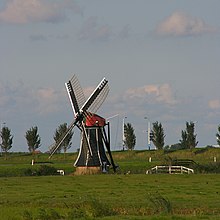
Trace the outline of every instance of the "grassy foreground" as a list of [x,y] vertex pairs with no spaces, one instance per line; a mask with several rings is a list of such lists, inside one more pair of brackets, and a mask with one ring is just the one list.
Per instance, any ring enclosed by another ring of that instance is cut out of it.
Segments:
[[[0,220],[54,220],[58,219],[62,220],[83,219],[103,219],[107,220],[116,219],[139,219],[162,220],[171,219],[176,220],[193,219],[220,219],[220,149],[212,148],[203,148],[205,149],[181,150],[172,152],[156,151],[131,151],[113,152],[113,156],[116,163],[119,164],[120,168],[117,174],[98,175],[86,176],[73,176],[74,169],[73,165],[78,153],[70,153],[65,156],[59,153],[49,160],[47,154],[31,155],[27,153],[10,153],[5,161],[5,156],[0,156]],[[177,159],[189,159],[195,161],[199,166],[194,175],[170,175],[166,174],[156,175],[145,175],[146,170],[156,165],[168,164]],[[33,169],[39,169],[43,164],[55,169],[64,169],[66,176],[28,176]],[[33,167],[31,164],[32,158],[36,162]],[[218,162],[213,162],[215,158]]]
[[0,178],[0,219],[6,220],[49,219],[155,219],[181,219],[220,219],[220,175],[210,174],[184,175],[146,175],[142,174],[124,175],[106,175],[81,176],[51,176],[29,177],[4,177]]

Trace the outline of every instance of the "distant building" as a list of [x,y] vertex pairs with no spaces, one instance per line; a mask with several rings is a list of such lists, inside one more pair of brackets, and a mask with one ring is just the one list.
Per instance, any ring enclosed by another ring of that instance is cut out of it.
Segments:
[[41,154],[43,153],[39,150],[36,150],[32,153],[35,154]]

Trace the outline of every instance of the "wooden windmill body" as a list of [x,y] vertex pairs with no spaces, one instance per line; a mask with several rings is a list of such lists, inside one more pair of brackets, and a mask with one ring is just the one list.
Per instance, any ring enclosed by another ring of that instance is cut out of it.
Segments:
[[[60,141],[53,146],[51,150],[51,157],[61,145],[70,131],[76,126],[80,129],[81,133],[81,138],[79,152],[78,156],[74,164],[76,168],[75,174],[90,174],[100,172],[108,172],[110,165],[115,172],[116,168],[113,160],[110,148],[110,130],[109,121],[107,124],[105,119],[95,113],[104,101],[109,91],[108,82],[105,78],[98,85],[89,98],[85,102],[85,98],[83,92],[75,75],[74,75],[72,79],[65,83],[66,87],[74,114],[75,119],[69,126],[67,131]],[[107,132],[105,131],[107,126]]]

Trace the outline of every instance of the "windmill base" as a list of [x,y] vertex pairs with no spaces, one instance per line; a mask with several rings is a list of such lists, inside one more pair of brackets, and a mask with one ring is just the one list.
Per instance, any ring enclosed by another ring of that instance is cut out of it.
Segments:
[[100,167],[76,167],[76,171],[73,173],[76,175],[89,175],[102,173]]

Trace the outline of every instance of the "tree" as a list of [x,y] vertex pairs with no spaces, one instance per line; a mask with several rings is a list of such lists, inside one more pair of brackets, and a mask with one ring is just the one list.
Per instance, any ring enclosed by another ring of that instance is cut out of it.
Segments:
[[182,140],[180,140],[180,144],[181,144],[183,148],[188,149],[192,149],[196,147],[198,143],[198,141],[196,141],[196,136],[198,135],[194,134],[195,130],[195,123],[191,121],[192,122],[186,122],[186,129],[184,132],[182,129]]
[[165,140],[164,128],[163,130],[162,124],[157,121],[153,123],[152,134],[153,134],[152,137],[153,144],[154,144],[156,148],[160,150],[161,149],[163,149],[165,143],[164,138]]
[[5,159],[7,159],[7,153],[12,147],[13,140],[13,136],[11,134],[11,130],[7,127],[4,126],[1,131],[1,137],[2,141],[1,146],[2,151],[6,152],[5,153]]
[[218,127],[218,133],[216,133],[217,144],[220,146],[220,124]]
[[124,123],[124,134],[125,138],[124,143],[125,147],[129,150],[133,150],[135,146],[136,142],[136,136],[134,130],[134,129],[130,123],[126,123],[125,125]]
[[[67,123],[66,123],[59,125],[59,126],[56,130],[54,135],[54,139],[56,143],[57,144],[61,139],[67,131],[68,127],[67,128]],[[60,146],[58,150],[58,151],[62,151],[60,150],[63,149],[64,153],[65,154],[67,150],[68,149],[70,148],[72,144],[71,140],[73,135],[73,132],[69,132],[68,134]]]
[[188,145],[187,140],[187,132],[184,130],[182,130],[181,135],[182,139],[180,141],[180,145],[182,149],[186,149]]
[[195,148],[198,143],[198,141],[196,141],[196,136],[198,135],[194,134],[195,128],[195,123],[193,122],[189,122],[191,123],[186,122],[186,128],[187,136],[188,148],[191,149]]
[[35,127],[31,127],[28,131],[26,131],[25,139],[26,138],[29,151],[32,153],[33,153],[37,150],[36,149],[40,147],[41,139],[38,133],[38,128],[36,125]]

